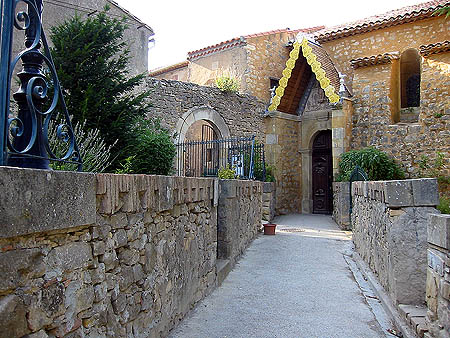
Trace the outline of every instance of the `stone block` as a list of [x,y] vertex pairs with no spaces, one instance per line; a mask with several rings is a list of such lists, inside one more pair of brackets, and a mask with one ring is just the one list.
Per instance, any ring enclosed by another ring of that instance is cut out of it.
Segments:
[[436,178],[423,178],[421,179],[411,179],[412,186],[412,190],[414,203],[415,206],[435,206],[439,204],[438,186]]
[[87,267],[92,264],[93,259],[91,246],[87,243],[81,242],[73,242],[62,246],[56,247],[50,251],[47,257],[47,268],[50,270],[55,270],[59,271],[64,272]]
[[432,269],[437,274],[442,277],[444,276],[445,257],[443,254],[436,250],[430,249],[427,250],[427,255],[428,267]]
[[450,250],[450,215],[432,214],[429,216],[428,229],[428,242],[432,244],[447,250]]
[[49,337],[44,330],[41,330],[39,331],[25,336],[24,338],[47,338]]
[[26,314],[26,308],[22,300],[18,296],[14,295],[8,295],[0,298],[0,338],[21,337],[31,332],[30,331],[27,325]]
[[237,186],[237,182],[239,181],[233,180],[221,180],[219,181],[220,189],[219,197],[220,199],[231,198],[235,198],[236,196]]
[[159,195],[157,196],[158,202],[156,206],[157,207],[156,211],[160,211],[171,210],[173,207],[173,195],[172,197],[173,189],[173,178],[165,176],[156,176]]
[[2,189],[2,197],[0,201],[0,238],[15,237],[21,235],[93,224],[95,223],[96,209],[95,174],[86,173],[70,172],[4,167],[0,167],[0,185]]
[[404,180],[400,181],[384,181],[385,197],[385,201],[388,206],[392,208],[399,207],[404,207],[413,206],[414,204],[413,196],[412,191],[412,185],[411,180]]
[[273,182],[264,182],[263,185],[263,193],[270,193],[274,191],[275,187],[275,183]]
[[38,277],[44,275],[45,271],[45,267],[43,261],[43,253],[38,249],[25,249],[21,250],[13,250],[0,253],[0,291],[4,291],[10,289],[23,285],[24,281],[28,279]]
[[441,297],[447,300],[450,300],[450,282],[448,282],[442,279],[440,282],[440,286],[439,288],[441,296]]

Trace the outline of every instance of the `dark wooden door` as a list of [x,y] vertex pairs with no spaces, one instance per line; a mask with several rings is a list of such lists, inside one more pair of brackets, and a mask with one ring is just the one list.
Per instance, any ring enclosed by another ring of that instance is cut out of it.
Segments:
[[319,133],[314,140],[313,144],[312,161],[312,177],[313,199],[313,213],[322,214],[331,214],[332,208],[332,167],[331,134],[330,129]]

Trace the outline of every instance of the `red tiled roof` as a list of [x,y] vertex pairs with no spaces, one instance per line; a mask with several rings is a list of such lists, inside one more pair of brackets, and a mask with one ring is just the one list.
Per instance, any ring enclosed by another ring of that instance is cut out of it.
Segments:
[[318,42],[325,42],[345,37],[368,32],[397,25],[416,21],[431,17],[436,10],[450,4],[450,0],[434,0],[432,1],[405,7],[387,12],[383,14],[373,16],[360,20],[337,26],[324,29],[316,33],[315,37]]
[[315,32],[324,28],[324,26],[316,26],[318,27],[313,27],[294,30],[290,30],[289,28],[269,31],[260,33],[252,34],[234,38],[214,45],[208,46],[198,50],[188,52],[188,60],[192,60],[209,54],[234,47],[244,45],[246,44],[246,39],[251,38],[264,36],[281,33],[287,32],[291,33],[296,34],[300,32],[309,33]]
[[188,66],[189,62],[188,61],[184,61],[179,63],[164,67],[157,68],[149,71],[149,76],[152,77],[160,75],[164,73],[179,69],[183,68]]
[[420,48],[420,52],[423,56],[427,56],[433,54],[441,53],[450,51],[450,41],[446,40],[447,41],[426,45],[421,45]]
[[386,64],[391,62],[391,60],[395,59],[399,59],[399,56],[400,57],[398,52],[393,52],[391,53],[386,53],[375,55],[368,57],[362,57],[354,59],[350,61],[353,68],[356,69],[362,67],[381,64]]
[[339,74],[334,65],[331,59],[325,49],[318,45],[311,43],[309,45],[312,49],[313,53],[316,55],[317,59],[321,64],[321,68],[325,70],[326,76],[330,80],[330,84],[334,87],[336,93],[339,93],[340,85],[340,81]]

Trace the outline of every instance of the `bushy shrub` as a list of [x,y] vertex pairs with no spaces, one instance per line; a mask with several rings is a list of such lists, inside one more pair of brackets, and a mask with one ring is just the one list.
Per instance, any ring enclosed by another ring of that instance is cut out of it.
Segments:
[[224,92],[238,92],[240,88],[240,84],[239,77],[232,73],[233,72],[225,71],[221,71],[221,74],[216,77],[215,81],[217,88]]
[[[97,173],[102,172],[108,167],[109,167],[113,159],[111,155],[111,150],[115,143],[108,146],[100,135],[100,131],[97,129],[86,130],[86,121],[75,123],[73,130],[83,162],[83,171]],[[57,138],[57,126],[60,124],[55,121],[50,123],[49,128],[49,142],[50,148],[57,157],[60,158],[67,152],[68,144]],[[58,161],[59,162],[51,162],[50,167],[55,170],[73,171],[77,169],[77,165]]]
[[228,165],[224,168],[220,168],[218,172],[218,175],[219,179],[236,179],[235,170],[231,168],[229,164],[226,164]]
[[159,122],[152,121],[143,119],[139,119],[136,123],[128,141],[130,145],[125,153],[133,155],[125,160],[128,163],[122,163],[123,170],[126,167],[126,173],[168,175],[172,173],[174,160],[176,153],[176,149],[169,131],[161,127]]
[[434,159],[431,160],[427,155],[422,155],[419,164],[419,177],[432,177],[437,178],[440,202],[437,208],[441,213],[446,214],[450,214],[450,176],[448,176],[448,165],[445,159],[444,153],[437,151],[435,155]]
[[357,164],[365,171],[368,176],[369,180],[384,180],[405,179],[405,173],[397,163],[385,153],[372,147],[368,147],[360,150],[352,150],[341,155],[341,158],[339,162],[339,173],[336,181],[348,181],[352,172]]

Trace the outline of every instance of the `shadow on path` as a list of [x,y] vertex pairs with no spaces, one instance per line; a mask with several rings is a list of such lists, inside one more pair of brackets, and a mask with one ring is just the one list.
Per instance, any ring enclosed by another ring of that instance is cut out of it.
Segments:
[[333,337],[354,338],[386,337],[354,278],[345,258],[352,251],[351,233],[341,231],[329,216],[315,215],[286,215],[275,218],[274,223],[278,224],[276,236],[259,236],[246,251],[222,285],[200,303],[171,334],[171,338],[202,338],[279,337],[287,338],[312,337],[329,338]]

